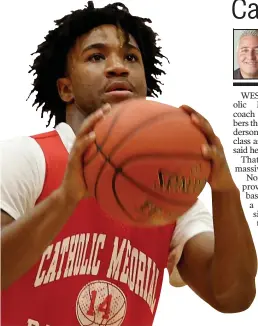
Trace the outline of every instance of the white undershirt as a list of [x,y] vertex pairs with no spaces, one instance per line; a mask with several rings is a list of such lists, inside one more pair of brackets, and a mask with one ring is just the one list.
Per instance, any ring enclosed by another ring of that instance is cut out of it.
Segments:
[[[0,207],[16,220],[20,217],[26,215],[34,206],[43,189],[46,168],[44,155],[41,148],[33,138],[29,137],[19,137],[0,143],[2,169],[1,182],[1,193]],[[170,281],[173,286],[182,286],[183,283],[178,273],[176,266],[181,257],[184,245],[189,239],[198,234],[204,232],[213,232],[213,221],[209,212],[199,199],[193,207],[178,219],[171,243],[171,248],[168,263],[168,268],[170,275]],[[75,139],[75,134],[69,125],[65,123],[61,123],[55,128],[68,152],[70,152],[73,143]]]

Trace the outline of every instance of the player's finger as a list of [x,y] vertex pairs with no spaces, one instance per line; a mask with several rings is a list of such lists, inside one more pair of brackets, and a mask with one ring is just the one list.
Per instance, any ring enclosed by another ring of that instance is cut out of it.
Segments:
[[208,120],[206,119],[199,113],[190,107],[186,105],[183,105],[179,107],[185,111],[185,112],[189,114],[193,122],[203,133],[206,137],[209,144],[213,144],[217,146],[221,145],[218,142],[218,138],[214,132],[214,131]]
[[209,123],[207,119],[206,119],[198,112],[192,108],[186,105],[183,105],[179,107],[182,109],[192,117],[196,117],[195,116],[201,121]]
[[109,113],[111,110],[111,105],[109,103],[105,103],[107,104],[104,104],[102,108],[101,108],[104,114]]
[[104,114],[102,110],[100,109],[98,109],[98,110],[85,119],[85,120],[82,125],[77,135],[77,139],[79,139],[83,137],[90,132],[95,124],[102,118],[103,118]]
[[203,132],[207,139],[209,143],[214,144],[215,144],[217,136],[216,138],[216,136],[213,129],[208,121],[200,115],[196,113],[191,114],[191,118],[194,124]]
[[223,153],[218,147],[214,145],[210,146],[205,144],[205,145],[202,146],[202,150],[203,156],[207,159],[214,161],[222,160],[224,155],[223,154]]
[[95,141],[96,137],[96,135],[94,131],[92,131],[90,132],[79,139],[76,140],[72,148],[70,156],[72,160],[74,156],[80,160],[81,155],[82,155],[89,146]]
[[184,111],[189,114],[196,113],[197,113],[194,109],[187,105],[182,105],[178,108],[185,110]]
[[199,113],[192,108],[186,105],[183,105],[179,107],[184,110],[187,114],[189,114],[191,118],[193,121],[194,122],[201,125],[205,127],[205,126],[210,128],[211,130],[212,128],[207,119],[206,119]]
[[96,123],[103,118],[105,114],[106,114],[111,110],[111,106],[109,104],[105,104],[104,106],[93,113],[88,117],[86,118],[81,127],[80,130],[77,135],[77,139],[83,137],[92,130]]
[[195,116],[195,115],[201,120],[207,121],[201,114],[189,106],[185,105],[181,105],[179,108],[183,110],[185,112],[191,117]]

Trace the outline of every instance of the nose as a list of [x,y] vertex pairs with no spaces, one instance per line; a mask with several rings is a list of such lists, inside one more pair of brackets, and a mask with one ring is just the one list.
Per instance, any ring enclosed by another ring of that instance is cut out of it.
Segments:
[[254,49],[252,49],[249,53],[249,59],[254,60],[256,60],[256,54]]
[[129,70],[127,66],[125,64],[124,60],[117,55],[113,55],[113,56],[109,58],[106,62],[107,63],[106,65],[105,74],[107,78],[114,77],[127,77],[129,74]]

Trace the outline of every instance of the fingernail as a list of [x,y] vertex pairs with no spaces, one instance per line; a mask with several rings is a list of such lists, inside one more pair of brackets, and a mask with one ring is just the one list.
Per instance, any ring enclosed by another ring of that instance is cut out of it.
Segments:
[[199,123],[199,119],[197,115],[196,114],[192,114],[192,120],[198,123]]
[[100,109],[98,109],[95,113],[96,117],[99,117],[103,116],[103,111]]
[[107,111],[111,109],[111,105],[108,103],[104,104],[105,105],[101,108],[106,111]]
[[209,150],[209,147],[207,145],[203,144],[201,148],[203,153],[203,154],[207,154]]
[[91,131],[88,135],[89,139],[94,139],[96,137],[96,133],[93,131]]

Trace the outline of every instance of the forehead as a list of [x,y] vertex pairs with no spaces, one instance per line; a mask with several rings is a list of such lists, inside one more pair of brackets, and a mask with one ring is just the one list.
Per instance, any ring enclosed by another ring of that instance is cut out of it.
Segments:
[[[79,47],[85,47],[95,43],[103,43],[107,45],[120,47],[122,42],[124,43],[126,39],[124,31],[123,31],[116,26],[112,25],[102,25],[93,29],[89,32],[81,36],[76,42]],[[133,45],[138,47],[138,45],[136,41],[133,36],[129,33],[129,42]]]
[[258,38],[257,36],[253,36],[249,35],[251,36],[245,36],[240,39],[240,47],[257,47],[258,45]]

